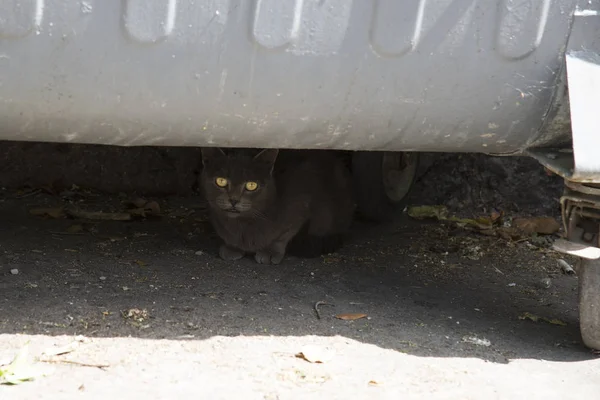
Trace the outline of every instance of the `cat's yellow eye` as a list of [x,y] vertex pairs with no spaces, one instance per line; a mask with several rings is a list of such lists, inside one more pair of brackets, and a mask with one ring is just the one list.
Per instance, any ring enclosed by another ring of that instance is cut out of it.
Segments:
[[258,184],[256,182],[250,181],[248,182],[246,182],[245,186],[246,190],[251,191],[253,191],[257,189],[258,188]]
[[224,187],[227,186],[228,182],[227,179],[221,177],[217,177],[215,181],[216,185],[220,187]]

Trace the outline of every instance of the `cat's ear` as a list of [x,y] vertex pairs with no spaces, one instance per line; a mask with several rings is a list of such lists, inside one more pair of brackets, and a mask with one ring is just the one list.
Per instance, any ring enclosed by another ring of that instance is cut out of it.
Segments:
[[265,149],[260,152],[254,157],[254,161],[259,162],[266,165],[271,167],[272,170],[278,155],[279,151],[278,149]]
[[202,148],[201,152],[202,156],[202,161],[204,166],[213,162],[219,160],[226,158],[226,156],[224,152],[219,148],[210,147],[208,148]]

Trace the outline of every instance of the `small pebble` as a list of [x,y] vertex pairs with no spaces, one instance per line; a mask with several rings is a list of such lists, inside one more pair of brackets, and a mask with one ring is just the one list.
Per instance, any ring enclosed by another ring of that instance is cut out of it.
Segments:
[[98,278],[102,281],[106,280],[107,278],[105,276],[101,276]]
[[516,283],[509,283],[508,286],[511,287],[515,287],[516,285]]
[[195,254],[196,255],[200,256],[204,254],[203,251],[199,250],[200,251],[196,251]]
[[475,336],[464,336],[462,339],[463,342],[469,343],[481,346],[487,347],[491,346],[491,342],[487,339],[483,338],[479,338]]
[[12,275],[17,275],[19,272],[19,270],[15,268],[16,269],[11,269],[10,271]]
[[552,283],[552,282],[550,278],[544,278],[540,280],[540,284],[542,287],[547,289],[551,287]]

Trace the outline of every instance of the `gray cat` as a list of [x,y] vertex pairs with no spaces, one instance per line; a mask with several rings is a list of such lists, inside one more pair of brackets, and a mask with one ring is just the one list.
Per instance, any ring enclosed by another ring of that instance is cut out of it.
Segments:
[[220,257],[226,260],[238,260],[248,253],[253,253],[257,262],[263,264],[280,264],[287,251],[295,255],[314,256],[337,249],[341,244],[341,239],[351,224],[355,206],[353,199],[349,172],[343,162],[330,152],[320,151],[279,151],[275,149],[268,149],[252,154],[246,151],[234,151],[227,155],[222,150],[215,148],[203,148],[202,155],[204,168],[201,177],[201,185],[209,206],[211,221],[217,233],[223,241],[219,251]]

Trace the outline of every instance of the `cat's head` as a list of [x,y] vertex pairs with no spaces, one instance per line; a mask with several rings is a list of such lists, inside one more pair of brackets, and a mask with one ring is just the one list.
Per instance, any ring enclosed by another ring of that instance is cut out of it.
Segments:
[[236,218],[240,216],[261,216],[269,205],[270,201],[276,195],[276,191],[273,176],[273,169],[278,153],[278,149],[266,149],[253,156],[238,151],[228,155],[218,148],[202,148],[203,169],[201,177],[201,184],[205,195],[210,207],[215,211],[232,218]]

